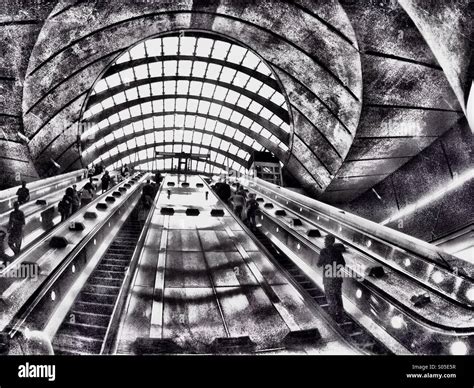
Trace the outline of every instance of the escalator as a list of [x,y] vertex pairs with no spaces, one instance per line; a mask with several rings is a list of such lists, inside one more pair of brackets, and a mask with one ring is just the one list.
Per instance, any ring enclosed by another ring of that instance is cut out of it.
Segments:
[[[302,292],[308,294],[315,304],[326,313],[329,320],[331,320],[328,310],[328,304],[324,292],[307,276],[303,272],[297,265],[274,245],[266,235],[257,228],[253,232],[256,237],[269,252],[275,261],[294,281],[298,286]],[[384,345],[375,338],[346,313],[344,312],[341,320],[337,323],[334,319],[333,327],[337,327],[338,332],[349,342],[359,349],[369,354],[387,354],[392,353]]]
[[103,345],[111,317],[129,265],[141,233],[143,225],[137,219],[138,210],[140,205],[137,205],[92,273],[84,286],[53,339],[53,347],[56,354],[99,354]]

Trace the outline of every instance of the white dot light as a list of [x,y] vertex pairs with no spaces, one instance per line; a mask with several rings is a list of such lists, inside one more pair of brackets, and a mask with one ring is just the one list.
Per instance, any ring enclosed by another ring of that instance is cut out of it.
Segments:
[[356,294],[356,296],[359,300],[362,296],[362,291],[361,289],[357,289]]
[[433,274],[432,278],[434,282],[438,284],[442,282],[444,280],[444,276],[440,271],[437,271]]
[[405,323],[402,316],[395,316],[391,318],[391,324],[393,328],[397,329],[401,329],[404,325]]
[[471,301],[474,301],[474,287],[471,287],[466,293],[467,298]]
[[466,355],[468,350],[467,347],[467,346],[464,342],[460,341],[456,341],[451,345],[450,350],[451,354],[454,355]]

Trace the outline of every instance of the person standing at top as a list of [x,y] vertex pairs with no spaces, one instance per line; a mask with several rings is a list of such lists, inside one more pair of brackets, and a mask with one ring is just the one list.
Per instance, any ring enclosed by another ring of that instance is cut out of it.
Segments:
[[80,195],[78,191],[77,190],[77,185],[74,184],[72,187],[72,193],[71,191],[72,197],[72,203],[71,214],[75,213],[80,207]]
[[91,179],[94,175],[95,171],[95,167],[94,164],[92,164],[88,171],[88,178]]
[[246,204],[246,210],[248,223],[250,228],[252,229],[256,229],[256,216],[259,208],[259,204],[257,200],[256,201],[256,197],[255,193],[249,193],[249,198]]
[[162,178],[160,171],[156,171],[155,173],[155,177],[154,179],[158,187],[161,184]]
[[26,186],[26,182],[24,181],[22,181],[22,187],[19,188],[16,194],[18,197],[18,203],[21,205],[29,201],[30,199],[30,195],[29,190]]
[[65,194],[62,199],[59,203],[58,205],[58,209],[61,215],[61,222],[65,221],[72,213],[72,206],[73,198],[72,188],[67,188]]
[[241,219],[242,219],[243,212],[245,205],[245,200],[244,196],[241,195],[240,192],[237,192],[229,198],[229,201],[232,202],[233,206],[234,213]]
[[229,202],[232,192],[231,194],[231,189],[228,183],[224,180],[225,181],[220,182],[218,196],[219,194],[220,199],[227,204]]
[[106,192],[108,190],[110,181],[111,179],[108,171],[105,171],[101,179],[102,183],[102,193]]
[[93,185],[91,182],[87,182],[84,186],[81,193],[81,206],[84,206],[90,203],[94,197],[95,190]]
[[25,225],[25,216],[23,212],[19,208],[19,203],[15,201],[14,206],[14,210],[10,214],[8,228],[9,234],[9,238],[8,243],[15,255],[19,254],[21,249],[23,234],[23,229]]
[[335,237],[328,234],[325,238],[324,243],[325,247],[321,250],[317,266],[323,268],[323,279],[324,289],[329,308],[329,312],[337,321],[341,320],[343,312],[342,287],[344,272],[344,268],[346,264],[341,252],[341,250],[334,246],[335,241]]

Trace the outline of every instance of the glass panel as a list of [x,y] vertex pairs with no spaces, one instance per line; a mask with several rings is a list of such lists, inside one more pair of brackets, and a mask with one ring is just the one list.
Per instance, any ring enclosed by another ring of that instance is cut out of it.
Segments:
[[234,77],[237,72],[235,69],[227,68],[229,67],[224,67],[221,73],[220,80],[223,82],[228,83],[232,83],[232,81]]
[[164,70],[164,74],[168,76],[175,75],[176,75],[177,71],[177,61],[175,60],[171,60],[169,61],[165,61],[163,62]]
[[178,69],[179,67],[178,74],[181,76],[190,76],[191,73],[192,63],[194,63],[188,60],[180,60],[179,62]]
[[128,52],[125,53],[118,58],[116,62],[118,64],[130,61],[130,57]]
[[202,97],[212,98],[214,94],[214,90],[216,89],[216,85],[215,85],[208,83],[204,83],[203,86],[202,91],[201,93]]
[[212,53],[212,57],[215,58],[223,60],[226,57],[231,45],[230,43],[220,41],[216,41],[214,47],[214,49]]
[[193,55],[196,42],[196,38],[192,37],[181,37],[180,40],[180,54],[183,55],[189,55],[189,56]]
[[148,78],[148,66],[145,64],[144,64],[133,68],[135,74],[138,80],[139,79],[143,79]]
[[246,89],[251,91],[255,93],[257,93],[257,92],[263,84],[262,82],[252,77],[253,78],[249,78],[249,80],[246,86]]
[[209,64],[206,75],[207,78],[217,80],[219,77],[222,67],[221,65],[213,64]]
[[244,56],[247,50],[244,48],[240,46],[234,45],[232,45],[227,60],[234,63],[239,64]]
[[211,39],[205,38],[200,38],[199,37],[196,51],[196,55],[199,56],[207,57],[210,55],[213,42]]
[[[232,84],[237,87],[246,89],[280,106],[284,106],[286,102],[282,94],[263,82],[246,74],[248,70],[238,71],[229,67],[206,61],[209,57],[222,61],[228,61],[257,71],[274,79],[272,72],[255,54],[240,46],[223,41],[191,36],[167,36],[163,38],[156,38],[140,43],[121,56],[116,63],[124,63],[132,59],[143,58],[147,55],[155,61],[123,70],[97,82],[92,93],[97,95],[113,87],[123,85],[114,96],[101,99],[92,107],[88,107],[84,115],[84,120],[117,105],[135,101],[139,98],[158,97],[164,94],[170,97],[131,106],[109,116],[97,125],[93,125],[80,137],[84,140],[97,132],[96,141],[87,148],[88,153],[100,146],[103,153],[98,160],[113,156],[125,148],[166,141],[170,143],[186,141],[186,147],[169,145],[168,149],[183,150],[197,152],[209,152],[205,149],[200,149],[199,144],[212,146],[229,152],[243,159],[248,159],[249,153],[235,145],[212,135],[212,133],[221,134],[258,150],[266,149],[251,137],[223,123],[228,120],[233,123],[250,129],[268,139],[282,149],[289,149],[270,131],[255,122],[249,117],[231,108],[234,105],[259,115],[284,131],[289,132],[290,126],[268,108],[237,91],[227,88],[224,84]],[[136,87],[129,87],[135,80],[162,77],[177,77],[206,78],[210,80],[218,80],[222,85],[209,82],[183,80],[152,82]],[[137,121],[106,136],[101,135],[101,131],[113,124],[152,113],[156,116]],[[117,165],[127,162],[154,156],[154,147],[117,161]],[[211,160],[243,170],[243,167],[213,151]],[[134,133],[136,137],[110,151],[106,150],[107,144],[126,135],[133,137]],[[222,169],[215,167],[210,168],[206,162],[195,162],[191,165],[195,168],[200,164],[203,170],[217,172]],[[159,130],[165,128],[194,128],[207,134],[190,130],[173,132]],[[158,160],[162,167],[167,163],[170,167],[178,162],[168,158]],[[203,100],[203,98],[224,101],[229,107]],[[145,168],[153,168],[157,161],[140,164]],[[148,131],[147,136],[139,135],[144,129]],[[207,115],[220,118],[218,120],[206,118]],[[161,55],[173,56],[178,58],[165,58]],[[176,94],[187,97],[175,99]],[[187,58],[180,59],[177,52]],[[196,59],[189,60],[196,53]],[[201,116],[196,116],[193,112],[198,112]]]
[[207,64],[204,62],[199,61],[195,61],[192,70],[192,75],[195,77],[199,78],[203,78],[206,72]]
[[165,37],[162,39],[163,43],[163,51],[164,55],[175,55],[177,54],[178,44],[178,37]]

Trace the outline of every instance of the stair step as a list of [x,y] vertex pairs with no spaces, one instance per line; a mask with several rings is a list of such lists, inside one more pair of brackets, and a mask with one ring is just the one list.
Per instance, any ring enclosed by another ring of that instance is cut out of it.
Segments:
[[98,266],[97,269],[101,271],[124,272],[125,272],[127,265],[115,265],[105,264],[101,262]]
[[75,323],[64,322],[60,327],[59,332],[64,333],[71,335],[77,335],[86,337],[95,338],[101,340],[104,338],[108,327],[91,325],[87,324]]
[[117,297],[117,295],[95,294],[82,291],[81,292],[79,296],[79,301],[91,302],[94,303],[108,305],[112,305],[114,304]]
[[100,277],[98,276],[94,276],[88,279],[88,284],[94,285],[98,285],[111,286],[120,287],[122,284],[122,279]]
[[110,278],[117,279],[123,279],[125,275],[125,272],[104,271],[99,269],[98,268],[95,272],[94,270],[94,275],[98,277]]
[[71,323],[71,319],[78,323],[92,325],[103,326],[107,327],[109,323],[110,319],[110,315],[106,314],[88,313],[90,312],[77,311],[73,309],[69,314],[68,322]]
[[127,259],[119,260],[121,259],[117,259],[103,258],[100,263],[103,264],[108,265],[127,266],[130,262],[131,261]]
[[119,293],[121,287],[98,284],[86,284],[86,285],[83,289],[83,291],[90,293],[102,294],[115,295]]
[[118,254],[122,256],[126,256],[124,255],[130,256],[133,252],[135,248],[136,247],[131,248],[125,247],[119,247],[115,248],[109,247],[107,250],[107,254]]
[[75,311],[89,313],[106,314],[111,315],[113,311],[114,305],[110,305],[98,303],[83,301],[79,301],[79,300],[74,303],[73,310]]
[[64,351],[69,351],[75,353],[78,349],[80,352],[84,352],[94,354],[99,354],[102,345],[102,341],[97,339],[83,336],[76,335],[72,335],[58,332],[55,337],[52,344],[54,348],[58,348]]

